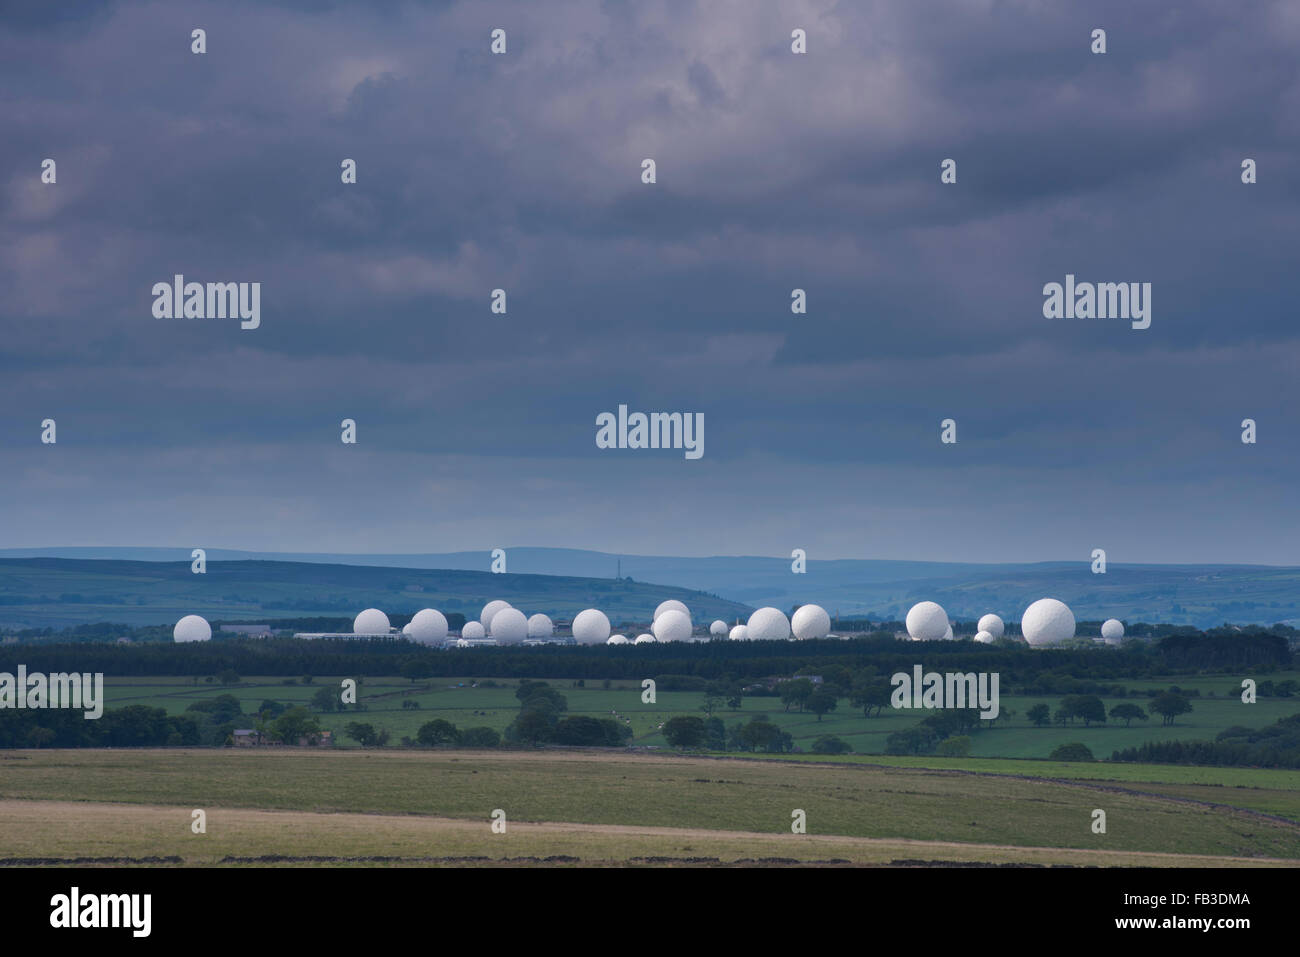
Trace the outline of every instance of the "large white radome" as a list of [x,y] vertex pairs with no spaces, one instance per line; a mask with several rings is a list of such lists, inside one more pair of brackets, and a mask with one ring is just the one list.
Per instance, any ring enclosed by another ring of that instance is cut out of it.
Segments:
[[714,637],[724,637],[729,633],[729,628],[726,622],[721,620],[715,620],[710,626],[710,635]]
[[1029,606],[1022,615],[1021,630],[1026,640],[1031,646],[1040,647],[1058,644],[1074,636],[1076,624],[1074,615],[1066,604],[1054,598],[1044,598],[1036,601]]
[[785,640],[790,638],[790,624],[784,613],[778,609],[770,607],[765,607],[757,610],[751,615],[747,624],[747,635],[750,640]]
[[662,602],[658,605],[654,613],[652,621],[657,620],[665,611],[676,610],[684,614],[689,618],[690,614],[688,607],[683,602],[674,599],[670,599]]
[[355,634],[388,634],[390,629],[390,623],[386,614],[379,609],[367,608],[355,617],[353,629]]
[[490,625],[490,635],[500,641],[513,642],[521,641],[528,636],[528,621],[523,612],[511,607],[499,610],[492,618]]
[[980,643],[993,643],[995,640],[995,636],[987,630],[981,630],[975,636],[974,641]]
[[977,631],[982,632],[986,632],[995,638],[1004,636],[1005,626],[1003,621],[998,615],[990,613],[980,618],[977,627]]
[[447,637],[448,629],[448,622],[444,615],[436,609],[426,608],[416,613],[403,631],[414,641],[425,644],[431,644],[442,641]]
[[944,609],[934,601],[922,601],[911,608],[906,617],[906,628],[913,641],[935,641],[944,639],[949,629],[948,618]]
[[736,625],[729,631],[729,640],[748,640],[749,636],[747,626],[743,625]]
[[572,633],[575,640],[580,643],[589,644],[596,644],[606,642],[611,632],[610,623],[606,615],[598,609],[586,609],[578,614],[573,620]]
[[831,620],[825,609],[818,605],[810,604],[798,607],[791,620],[791,630],[796,638],[804,640],[825,638],[829,634],[831,627]]
[[483,608],[480,615],[479,621],[486,632],[490,630],[493,617],[500,611],[511,606],[508,602],[499,599],[488,602]]
[[656,639],[661,642],[672,641],[689,641],[693,630],[691,621],[687,614],[679,610],[670,608],[657,615],[651,629]]
[[1101,637],[1108,642],[1117,642],[1124,637],[1125,630],[1121,621],[1112,618],[1105,621],[1101,628]]
[[174,627],[173,636],[175,642],[184,643],[189,642],[208,641],[211,637],[211,626],[203,617],[196,615],[187,615],[180,619]]
[[553,636],[554,626],[552,621],[546,614],[538,613],[531,616],[528,620],[528,624],[527,633],[529,638],[549,638]]
[[652,643],[656,641],[655,637],[652,634],[644,633],[637,636],[633,644]]
[[467,621],[461,629],[461,639],[481,639],[485,637],[486,632],[482,624],[476,621]]

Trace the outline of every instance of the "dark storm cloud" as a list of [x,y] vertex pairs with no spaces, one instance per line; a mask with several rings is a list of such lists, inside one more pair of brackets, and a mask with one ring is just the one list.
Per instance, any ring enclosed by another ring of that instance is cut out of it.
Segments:
[[[1293,561],[1297,506],[1277,494],[1297,468],[1297,337],[1291,279],[1300,242],[1298,136],[1300,18],[1293,5],[1192,3],[1158,14],[1114,2],[1079,10],[1038,3],[915,3],[101,4],[80,21],[26,4],[0,20],[0,278],[8,294],[0,311],[0,456],[13,486],[0,515],[20,543],[170,544],[167,528],[222,529],[231,547],[392,549],[404,535],[458,536],[447,548],[499,540],[618,549],[623,535],[642,536],[639,551],[708,552],[791,547],[735,534],[760,509],[806,516],[821,547],[857,557],[972,558],[1009,489],[1023,523],[1086,502],[1079,528],[1142,523],[1135,559],[1224,559]],[[594,416],[617,407],[705,412],[708,465],[594,449]],[[180,271],[187,279],[261,281],[263,327],[152,319],[150,287]],[[1152,282],[1153,325],[1043,319],[1041,287],[1070,273],[1082,280]],[[359,506],[377,541],[326,540],[320,521],[349,496],[320,482],[352,452],[384,504]],[[1230,543],[1179,509],[1205,511],[1227,488],[1276,510],[1259,541],[1244,522]],[[987,558],[1054,558],[1078,545],[1007,537]],[[242,487],[255,468],[264,502],[193,488],[185,461],[226,487]],[[638,494],[682,517],[679,529],[618,514]],[[937,554],[899,554],[910,528],[946,536]],[[799,489],[812,463],[819,480],[816,501],[781,501],[779,489]],[[31,448],[44,417],[59,419],[60,445]],[[1261,444],[1244,448],[1237,437],[1243,416],[1260,420]],[[337,423],[356,418],[362,445],[343,450]],[[99,503],[91,515],[54,507],[75,493]],[[489,30],[507,28],[510,53],[488,55]],[[939,445],[939,420],[959,420],[958,446]],[[750,496],[730,494],[717,466],[752,484]],[[809,55],[789,54],[791,27],[808,29]],[[59,160],[58,186],[37,181],[45,155]],[[1244,155],[1260,161],[1258,185],[1238,182]],[[508,317],[488,313],[488,293],[508,290]],[[808,290],[809,316],[789,314],[793,287]],[[358,160],[358,185],[339,183],[341,158]],[[958,185],[938,184],[944,157],[958,160]],[[1105,57],[1087,51],[1095,26],[1109,30]],[[188,52],[193,27],[208,30],[208,54]],[[658,184],[640,184],[640,161],[657,159]],[[417,532],[399,516],[424,510],[429,523]],[[867,534],[858,495],[874,496]]]

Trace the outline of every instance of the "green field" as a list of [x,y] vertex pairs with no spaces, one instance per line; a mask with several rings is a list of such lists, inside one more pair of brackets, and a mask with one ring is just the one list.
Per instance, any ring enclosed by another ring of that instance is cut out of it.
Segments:
[[[639,856],[704,857],[721,863],[773,855],[786,859],[889,864],[915,860],[1098,864],[1300,862],[1300,826],[1244,811],[1071,782],[911,768],[732,760],[616,752],[225,749],[101,750],[9,751],[0,758],[0,863],[47,863],[114,858],[125,863],[275,863],[268,854],[352,864],[381,855],[389,863],[430,863],[446,857],[474,857],[488,863],[546,853],[563,855],[568,863],[646,863]],[[193,808],[209,814],[209,833],[195,836],[189,828]],[[507,814],[507,834],[492,834],[488,820],[496,808]],[[1107,812],[1107,833],[1093,833],[1090,825],[1096,808]],[[807,835],[789,832],[794,810],[806,813]]]
[[[973,736],[972,758],[1046,758],[1058,745],[1080,740],[1099,758],[1108,758],[1112,752],[1151,740],[1210,739],[1229,726],[1262,727],[1300,711],[1300,698],[1265,698],[1250,706],[1224,694],[1234,683],[1231,677],[1132,682],[1132,687],[1167,688],[1170,684],[1216,692],[1216,697],[1193,698],[1193,712],[1179,717],[1174,727],[1161,727],[1159,720],[1136,722],[1129,729],[1114,721],[1086,729],[1080,721],[1071,726],[1033,727],[1023,715],[1039,701],[1055,710],[1060,696],[1002,696],[1001,707],[1016,714]],[[403,736],[413,739],[422,723],[441,717],[462,729],[482,725],[502,732],[518,713],[514,682],[499,681],[500,688],[472,687],[473,678],[441,679],[413,683],[400,677],[365,678],[359,698],[366,711],[318,715],[324,728],[340,733],[347,723],[360,720],[390,730],[390,744],[398,744]],[[927,712],[886,709],[881,715],[867,719],[842,698],[837,709],[819,721],[813,713],[786,712],[777,698],[745,698],[737,712],[725,708],[717,713],[728,726],[763,714],[791,734],[797,747],[807,750],[818,735],[833,734],[848,742],[856,754],[883,755],[888,734],[916,725]],[[250,713],[265,700],[306,705],[321,685],[338,687],[338,679],[316,678],[311,685],[284,685],[283,679],[249,677],[229,689],[184,678],[106,679],[108,707],[145,703],[178,715],[195,701],[224,693],[235,694]],[[611,688],[573,686],[571,681],[556,679],[549,682],[567,697],[570,713],[617,718],[632,729],[635,746],[668,747],[657,728],[675,714],[702,714],[702,692],[658,692],[655,704],[643,704],[638,682],[614,682]],[[1107,710],[1124,701],[1146,707],[1146,698],[1104,698]],[[403,709],[403,700],[419,703],[419,709]],[[1280,673],[1271,677],[1281,680],[1297,673]],[[347,747],[356,744],[343,737],[339,743]]]

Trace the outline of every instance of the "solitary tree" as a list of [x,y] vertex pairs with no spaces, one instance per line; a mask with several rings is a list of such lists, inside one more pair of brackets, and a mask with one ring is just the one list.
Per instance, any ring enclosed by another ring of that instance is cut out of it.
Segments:
[[1192,711],[1192,704],[1180,694],[1171,692],[1166,692],[1152,699],[1150,705],[1153,711],[1162,715],[1162,726],[1172,726],[1176,717]]
[[1130,726],[1132,720],[1146,721],[1149,717],[1147,713],[1137,705],[1130,703],[1122,703],[1111,709],[1110,716],[1115,719],[1124,721],[1126,728]]
[[1049,723],[1051,716],[1049,706],[1044,703],[1038,703],[1029,708],[1026,712],[1026,716],[1036,727],[1041,727]]

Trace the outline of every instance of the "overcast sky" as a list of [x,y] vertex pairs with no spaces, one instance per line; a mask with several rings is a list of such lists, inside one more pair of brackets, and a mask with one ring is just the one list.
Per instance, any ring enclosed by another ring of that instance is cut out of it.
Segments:
[[[1085,560],[1099,546],[1112,561],[1300,563],[1300,267],[1300,4],[1183,2],[1159,12],[1125,2],[887,2],[201,3],[6,4],[0,32],[0,547],[121,544],[395,553],[543,544],[645,554],[741,554],[979,561]],[[152,285],[179,272],[191,281],[261,282],[261,322],[154,319]],[[596,448],[596,415],[628,409],[704,413],[704,455]],[[1152,283],[1150,329],[1120,321],[1044,319],[1044,283],[1078,281]],[[791,315],[793,288],[807,289],[808,315]],[[358,444],[340,442],[341,419],[357,420]],[[489,312],[495,287],[508,291],[507,315]],[[1258,421],[1258,444],[1241,443],[1242,419]],[[807,30],[807,55],[790,52],[793,28]],[[495,27],[507,30],[507,54],[488,51]],[[940,184],[940,163],[957,160],[957,184]],[[357,160],[357,184],[339,181],[343,158]],[[57,420],[57,445],[39,441],[44,418]],[[939,442],[944,418],[957,420],[957,444]],[[190,53],[193,28],[207,30],[207,53]],[[1245,157],[1258,162],[1258,184],[1240,182]],[[1107,29],[1107,54],[1090,52],[1095,27]],[[44,158],[57,160],[57,184],[41,184]],[[640,182],[645,157],[657,161],[657,184]]]

